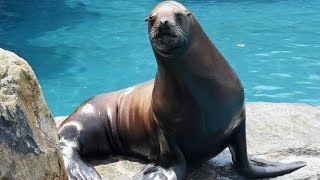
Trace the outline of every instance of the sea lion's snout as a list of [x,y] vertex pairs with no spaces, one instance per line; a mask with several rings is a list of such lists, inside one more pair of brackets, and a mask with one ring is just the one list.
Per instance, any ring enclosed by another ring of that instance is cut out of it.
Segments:
[[168,31],[166,30],[170,29],[170,24],[171,24],[173,23],[168,21],[170,20],[167,18],[161,18],[159,21],[158,29],[160,32],[163,31]]
[[161,18],[160,21],[160,26],[167,26],[168,22],[168,19],[166,18]]
[[158,36],[156,37],[167,36],[176,37],[175,31],[173,30],[174,28],[174,22],[170,22],[170,20],[166,18],[162,18],[159,20],[159,24],[157,30],[158,32]]

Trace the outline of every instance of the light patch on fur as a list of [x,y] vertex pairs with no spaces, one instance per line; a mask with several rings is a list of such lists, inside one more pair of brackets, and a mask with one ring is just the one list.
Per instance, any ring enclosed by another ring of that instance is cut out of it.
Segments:
[[[61,150],[66,167],[67,167],[67,166],[72,158],[74,154],[74,151],[77,149],[79,149],[79,146],[77,142],[73,140],[66,140],[63,136],[60,140]],[[63,144],[65,145],[62,145]]]
[[131,93],[135,88],[133,87],[131,87],[127,89],[123,94],[123,95],[127,95]]
[[[176,180],[177,178],[176,173],[171,169],[166,170],[163,168],[159,166],[156,167],[157,170],[150,173],[145,173],[148,175],[143,177],[145,178],[148,179],[160,180],[167,179],[174,179]],[[146,170],[147,171],[149,171],[147,170],[151,168],[148,168],[144,170],[144,174]],[[148,164],[147,166],[149,166]]]
[[92,113],[96,110],[94,108],[91,104],[87,104],[83,106],[81,111],[84,113]]
[[72,140],[66,140],[63,136],[60,140],[60,143],[64,143],[65,144],[69,146],[67,147],[74,148],[78,148],[78,144],[74,141]]
[[71,121],[67,122],[67,123],[63,125],[63,127],[59,129],[58,133],[59,133],[64,129],[70,126],[76,127],[78,134],[83,130],[82,124],[76,121]]
[[127,95],[131,93],[135,88],[136,87],[130,87],[126,89],[125,92],[121,93],[119,98],[118,102],[121,102],[122,97]]
[[[79,150],[79,145],[76,141],[75,139],[71,140],[66,140],[63,136],[60,140],[61,151],[63,156],[64,164],[66,169],[69,170],[71,167],[76,165],[74,159],[76,154],[75,153],[76,150]],[[68,175],[68,176],[70,180],[69,172]]]
[[108,107],[107,110],[107,114],[109,119],[113,118],[112,117],[112,112],[110,107]]

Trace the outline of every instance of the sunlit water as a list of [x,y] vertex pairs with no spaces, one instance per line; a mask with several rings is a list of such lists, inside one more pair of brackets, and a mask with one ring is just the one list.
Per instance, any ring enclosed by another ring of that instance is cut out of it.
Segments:
[[[156,71],[156,65],[147,35],[147,24],[143,21],[149,12],[159,1],[142,0],[138,1],[120,0],[57,0],[43,1],[30,0],[26,1],[0,1],[0,47],[13,51],[28,61],[33,68],[38,78],[48,105],[54,115],[68,115],[83,101],[94,95],[127,87],[153,78]],[[271,0],[239,0],[219,1],[195,0],[193,1],[182,1],[194,14],[209,36],[236,71],[244,84],[247,102],[257,101],[280,102],[301,102],[320,106],[320,0],[293,0],[289,1]]]

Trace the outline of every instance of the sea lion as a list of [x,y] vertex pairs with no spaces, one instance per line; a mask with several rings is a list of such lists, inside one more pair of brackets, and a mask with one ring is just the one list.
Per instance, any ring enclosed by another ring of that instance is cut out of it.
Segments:
[[288,164],[261,163],[257,162],[253,163],[248,159],[246,146],[244,92],[242,85],[238,77],[231,67],[207,36],[191,12],[178,2],[170,1],[165,1],[158,4],[147,17],[149,37],[158,67],[154,82],[150,81],[122,90],[95,96],[84,103],[60,125],[59,130],[60,142],[67,172],[71,179],[99,179],[100,177],[91,165],[87,163],[85,159],[92,156],[96,157],[110,155],[126,155],[141,158],[152,163],[146,166],[134,179],[183,179],[186,174],[186,166],[203,162],[215,156],[228,146],[231,150],[233,163],[240,173],[249,178],[259,178],[274,177],[286,174],[305,166],[305,162],[296,162]]

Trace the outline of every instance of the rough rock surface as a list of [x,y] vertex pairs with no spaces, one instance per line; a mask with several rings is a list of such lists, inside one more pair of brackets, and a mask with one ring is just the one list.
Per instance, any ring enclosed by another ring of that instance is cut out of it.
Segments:
[[[248,149],[250,155],[255,158],[261,158],[272,161],[288,162],[295,161],[305,161],[308,165],[292,173],[275,179],[283,180],[300,179],[320,179],[320,106],[314,106],[303,104],[273,103],[250,103],[246,105],[247,113],[247,127]],[[204,179],[221,179],[225,180],[230,179],[245,179],[238,175],[233,168],[230,152],[227,148],[221,154],[205,163],[201,167],[189,169],[187,179],[191,180]],[[124,157],[113,157],[107,160],[93,161],[95,167],[103,179],[129,179],[143,168],[144,164],[140,163],[136,160],[128,159]],[[56,117],[56,123],[58,124],[67,117]]]
[[44,100],[40,87],[32,69],[27,62],[11,52],[0,49],[0,157],[0,179],[68,179],[65,172],[58,139],[56,126]]

